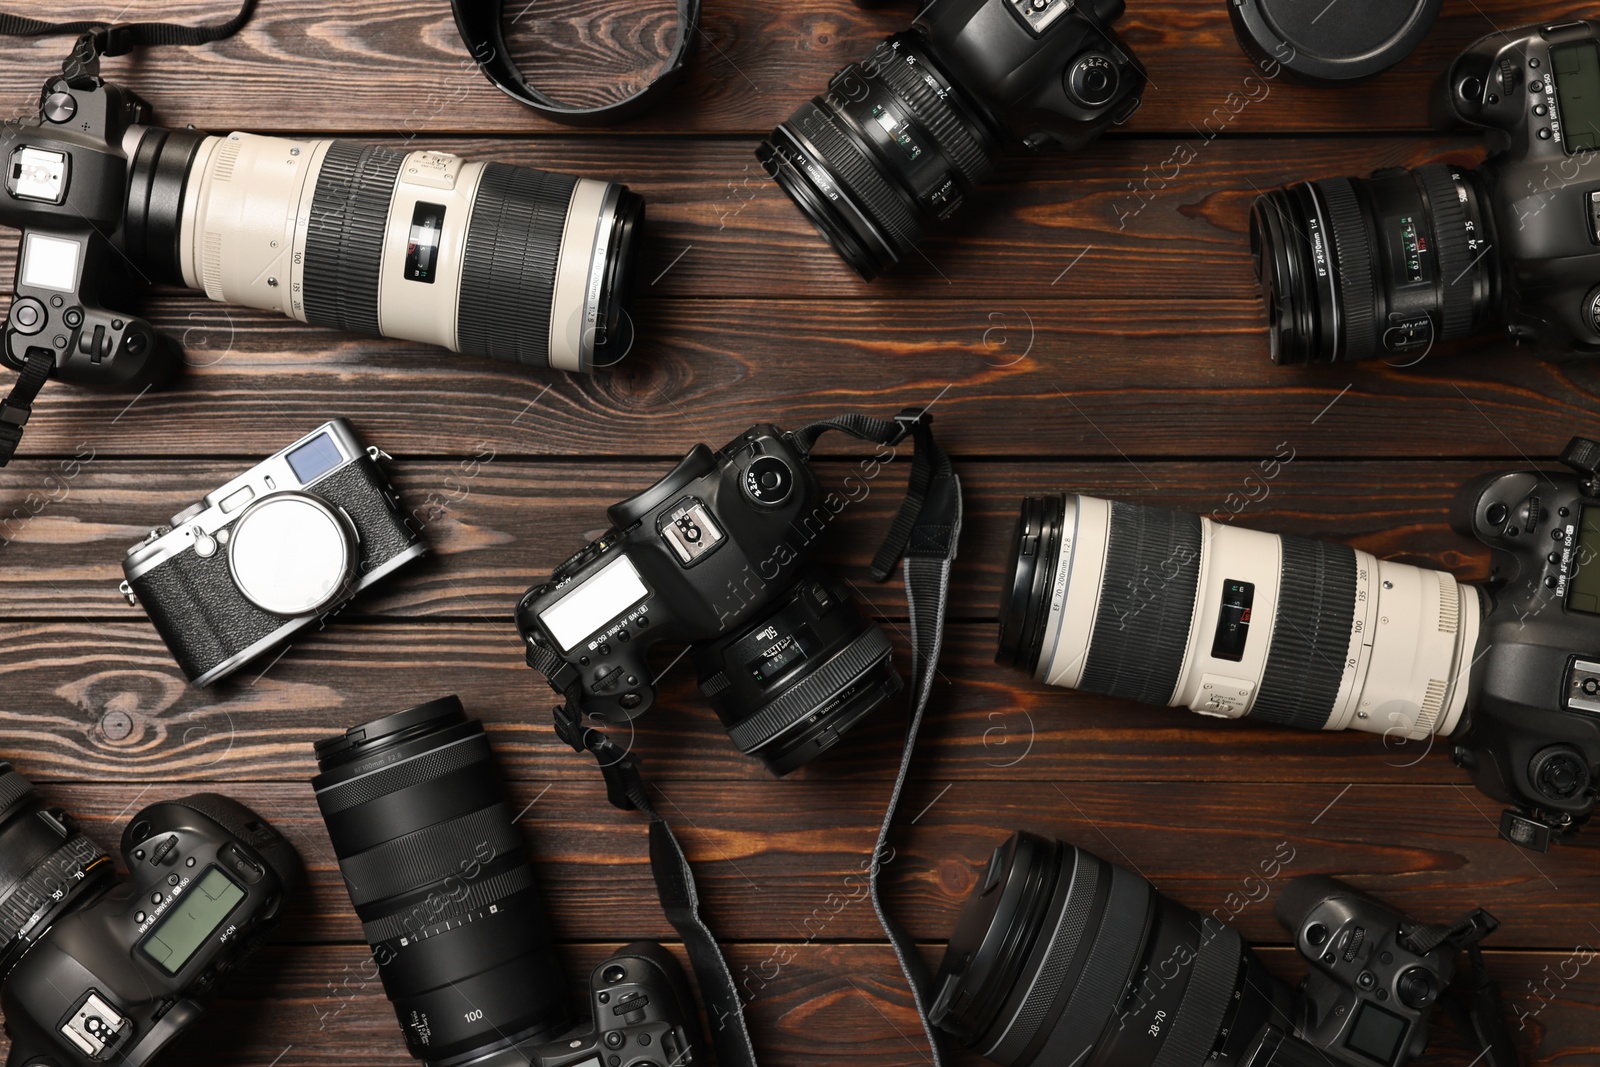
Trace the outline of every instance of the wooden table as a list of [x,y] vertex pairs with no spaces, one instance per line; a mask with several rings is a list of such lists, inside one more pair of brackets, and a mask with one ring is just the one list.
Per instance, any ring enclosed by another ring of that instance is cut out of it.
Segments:
[[[1251,278],[1245,223],[1252,195],[1291,180],[1482,157],[1477,138],[1426,133],[1424,95],[1432,74],[1479,33],[1569,11],[1507,0],[1451,0],[1429,40],[1398,70],[1351,91],[1314,91],[1256,75],[1232,38],[1223,0],[1140,0],[1123,25],[1155,81],[1134,120],[1082,154],[1007,160],[990,186],[895,276],[861,284],[760,170],[752,154],[757,138],[910,13],[859,10],[847,0],[707,0],[701,50],[677,104],[617,130],[574,131],[545,124],[493,90],[467,63],[444,0],[267,0],[236,40],[107,62],[107,72],[149,97],[167,125],[374,138],[625,181],[648,200],[651,232],[640,270],[639,346],[618,370],[585,378],[520,370],[405,343],[350,337],[172,292],[150,302],[151,319],[187,341],[191,369],[176,386],[136,398],[49,387],[17,461],[0,474],[0,515],[11,514],[0,572],[0,750],[108,844],[138,805],[203,787],[226,790],[258,808],[300,846],[311,878],[275,943],[228,982],[212,1014],[167,1062],[295,1067],[408,1061],[382,988],[362,976],[365,951],[308,786],[315,738],[451,691],[489,725],[541,872],[575,986],[610,945],[671,935],[651,890],[643,821],[609,808],[596,772],[551,736],[548,690],[523,663],[509,615],[517,594],[604,526],[604,507],[650,483],[696,441],[717,446],[750,425],[930,404],[969,492],[946,657],[888,876],[894,907],[934,959],[990,850],[1016,827],[1057,835],[1138,870],[1202,913],[1221,909],[1285,977],[1301,968],[1249,879],[1287,841],[1294,873],[1336,873],[1422,917],[1440,921],[1481,903],[1505,921],[1491,952],[1530,1064],[1600,1065],[1600,831],[1540,857],[1496,839],[1497,809],[1439,752],[1387,753],[1366,734],[1324,736],[1227,723],[1043,687],[994,664],[996,593],[1014,513],[1023,493],[1067,488],[1212,512],[1235,494],[1256,496],[1235,522],[1344,540],[1380,555],[1483,578],[1487,553],[1446,526],[1452,491],[1470,475],[1553,458],[1570,434],[1598,429],[1600,362],[1545,363],[1494,338],[1433,354],[1417,366],[1273,367]],[[857,729],[836,754],[780,782],[734,751],[680,664],[635,742],[698,867],[708,912],[747,988],[758,1049],[768,1065],[910,1066],[925,1062],[916,1017],[871,911],[846,882],[869,852],[906,721],[898,706]],[[433,556],[235,681],[204,692],[187,687],[148,621],[117,594],[122,551],[166,516],[336,414],[396,457],[392,475],[408,501],[440,510],[425,530]],[[521,48],[531,68],[576,99],[596,99],[670,40],[671,4],[613,5],[591,25],[577,0],[555,0],[530,15],[543,44]],[[871,584],[865,566],[898,500],[894,472],[840,518],[829,556],[897,635],[906,627],[899,583]],[[24,111],[67,43],[8,43],[2,99]],[[136,0],[122,17],[212,20],[224,14],[214,0]],[[1466,1064],[1476,1054],[1441,1024],[1432,1062]],[[1295,456],[1262,490],[1246,480],[1284,447]],[[822,478],[841,477],[851,449],[830,445]],[[72,0],[57,17],[105,16],[109,7]],[[574,26],[589,26],[607,60],[591,60]]]

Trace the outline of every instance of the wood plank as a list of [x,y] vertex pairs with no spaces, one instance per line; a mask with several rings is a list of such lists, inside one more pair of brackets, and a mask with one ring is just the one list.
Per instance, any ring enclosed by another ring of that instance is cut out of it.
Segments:
[[[288,0],[264,7],[240,37],[202,49],[153,49],[133,60],[107,62],[107,72],[150,98],[162,122],[210,129],[543,132],[558,128],[496,92],[473,67],[444,4],[409,0],[370,10],[353,1]],[[1392,72],[1363,86],[1342,90],[1318,89],[1266,78],[1245,58],[1232,33],[1225,6],[1213,0],[1155,0],[1133,5],[1117,27],[1152,75],[1145,105],[1126,127],[1134,133],[1203,129],[1236,133],[1427,128],[1426,97],[1432,78],[1481,34],[1525,23],[1537,14],[1515,0],[1449,0],[1433,30],[1415,54]],[[684,87],[649,116],[593,136],[665,132],[761,135],[824,87],[835,70],[865,57],[882,36],[908,27],[912,9],[893,5],[867,11],[846,0],[816,0],[801,7],[775,9],[744,0],[705,9],[699,46]],[[591,105],[617,98],[658,68],[675,36],[673,4],[563,1],[542,6],[510,33],[511,52],[535,82],[568,102]],[[66,41],[8,43],[12,59],[0,80],[2,95],[20,109],[36,99],[38,86],[68,52]],[[135,0],[121,16],[124,20],[218,21],[230,5],[212,0]],[[104,5],[75,0],[51,8],[52,18],[106,17]]]
[[[368,978],[372,964],[363,949],[353,946],[297,946],[279,943],[269,946],[228,978],[211,1010],[162,1061],[175,1067],[207,1067],[220,1061],[247,1067],[306,1067],[335,1063],[357,1067],[394,1067],[411,1062],[379,982]],[[729,956],[735,970],[773,976],[752,995],[746,1009],[758,1055],[764,1064],[847,1063],[864,1067],[916,1067],[926,1063],[919,1024],[890,949],[876,944],[806,945],[769,943],[730,946]],[[1600,1060],[1600,979],[1595,978],[1594,949],[1586,946],[1552,953],[1491,952],[1487,959],[1505,994],[1521,1061],[1529,1067],[1591,1067]],[[1477,1055],[1442,1017],[1435,1019],[1426,1063],[1443,1067],[1468,1067]],[[618,944],[567,946],[563,951],[574,1003],[580,1003],[580,983]],[[1290,949],[1266,949],[1261,954],[1271,972],[1292,983],[1305,967]],[[952,1046],[948,1061],[955,1067],[980,1067],[990,1061]],[[936,964],[943,949],[926,944],[923,955]]]
[[[1104,301],[1042,306],[1011,300],[902,305],[891,301],[851,304],[745,301],[673,301],[650,304],[649,342],[614,371],[580,378],[296,326],[285,320],[239,319],[228,344],[227,311],[203,301],[178,302],[158,322],[197,341],[193,368],[172,386],[137,396],[51,384],[39,400],[22,448],[23,458],[73,455],[265,456],[334,414],[347,417],[373,442],[398,456],[678,457],[697,440],[718,446],[759,420],[790,427],[850,410],[886,414],[936,401],[940,439],[957,456],[1110,457],[1233,457],[1253,465],[1286,441],[1303,457],[1553,457],[1573,434],[1600,424],[1600,359],[1549,363],[1495,343],[1399,369],[1382,363],[1280,368],[1269,363],[1254,303]],[[28,485],[8,471],[0,479],[14,494]]]
[[[1315,873],[1341,876],[1423,920],[1444,922],[1480,903],[1503,921],[1495,948],[1560,949],[1595,939],[1593,901],[1600,888],[1595,835],[1535,856],[1495,837],[1496,808],[1465,786],[1284,783],[1011,780],[1006,786],[926,777],[910,789],[885,873],[891,907],[917,938],[945,939],[993,849],[1017,828],[1054,836],[1141,872],[1157,886],[1198,911],[1232,922],[1253,942],[1285,943],[1265,896],[1282,888],[1262,873],[1281,864],[1280,880]],[[880,931],[859,879],[873,846],[887,783],[842,781],[819,769],[785,782],[663,781],[656,796],[693,862],[709,920],[725,939],[818,942],[877,938]],[[671,931],[655,902],[644,819],[608,807],[600,777],[571,760],[554,778],[513,781],[512,807],[520,812],[558,937],[669,938]],[[358,940],[361,935],[307,781],[314,772],[308,745],[297,745],[298,781],[232,783],[223,790],[254,808],[297,844],[309,876],[290,917],[295,940]],[[79,815],[92,838],[113,843],[138,807],[194,790],[170,781],[146,781],[130,789],[130,774],[119,785],[46,783],[46,798]],[[500,728],[494,738],[502,754],[514,748],[513,732]],[[32,776],[44,768],[32,752],[16,766]]]

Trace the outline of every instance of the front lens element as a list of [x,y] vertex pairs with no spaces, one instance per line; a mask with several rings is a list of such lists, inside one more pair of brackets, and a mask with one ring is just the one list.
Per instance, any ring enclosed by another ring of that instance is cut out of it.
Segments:
[[469,1060],[526,1039],[549,1039],[565,1024],[564,984],[534,874],[480,722],[466,718],[459,700],[450,696],[357,727],[316,744],[320,773],[312,783],[345,881],[413,1056],[432,1064]]
[[237,133],[198,139],[158,129],[140,129],[134,150],[129,210],[131,254],[145,256],[160,277],[202,290],[213,299],[276,311],[316,325],[430,343],[472,355],[581,372],[617,362],[632,342],[625,304],[631,285],[642,200],[621,185],[427,151],[401,152],[339,140],[293,140]]
[[1466,169],[1434,164],[1408,171],[1384,171],[1367,180],[1336,178],[1299,184],[1258,196],[1251,211],[1250,236],[1255,270],[1267,311],[1273,361],[1280,363],[1330,362],[1386,356],[1399,362],[1421,358],[1436,343],[1466,336],[1488,327],[1498,287],[1498,266],[1477,177]]
[[1235,930],[1213,919],[1207,920],[1158,892],[1145,879],[1072,846],[1020,831],[996,850],[952,934],[936,983],[930,1020],[985,1057],[1005,1067],[1083,1063],[1084,1067],[1199,1067],[1211,1061],[1229,1067],[1240,1062],[1250,1040],[1269,1020],[1289,1025],[1290,990],[1269,976]]
[[1003,593],[1000,661],[1023,668],[1044,682],[1146,703],[1180,706],[1218,717],[1244,718],[1310,729],[1358,729],[1408,741],[1454,730],[1466,701],[1470,649],[1476,646],[1481,614],[1480,593],[1441,572],[1384,561],[1343,545],[1240,528],[1194,514],[1085,497],[1058,495],[1025,499],[1014,546],[1012,576]]
[[977,110],[939,70],[913,33],[905,32],[885,40],[866,61],[846,67],[831,80],[828,93],[803,105],[757,149],[763,166],[852,267],[867,280],[912,253],[930,223],[948,217],[967,194],[990,174],[1000,142]]
[[47,808],[31,782],[6,763],[0,761],[0,981],[5,978],[27,950],[48,932],[56,918],[87,894],[107,884],[115,874],[110,856],[74,828],[62,811]]
[[702,692],[708,697],[740,751],[759,757],[775,775],[784,775],[834,746],[842,735],[901,688],[888,638],[881,628],[865,618],[836,581],[816,573],[804,576],[763,618],[719,640],[695,650]]

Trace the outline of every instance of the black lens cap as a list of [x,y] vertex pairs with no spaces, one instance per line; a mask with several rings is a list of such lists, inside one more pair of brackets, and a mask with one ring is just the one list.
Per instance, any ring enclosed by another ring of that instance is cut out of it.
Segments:
[[1234,30],[1244,51],[1264,67],[1274,62],[1300,80],[1317,85],[1343,85],[1375,76],[1406,58],[1422,40],[1437,16],[1443,0],[1326,0],[1325,4],[1308,0],[1228,0]]

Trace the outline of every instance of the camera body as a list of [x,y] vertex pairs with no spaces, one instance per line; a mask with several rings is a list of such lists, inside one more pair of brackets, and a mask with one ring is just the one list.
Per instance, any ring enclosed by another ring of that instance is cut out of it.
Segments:
[[127,220],[129,159],[122,145],[129,128],[148,121],[151,107],[136,94],[92,77],[77,85],[60,76],[45,83],[38,117],[0,124],[0,158],[5,164],[4,195],[0,197],[0,224],[22,230],[10,310],[4,325],[1,360],[20,371],[32,350],[42,349],[53,357],[57,377],[76,384],[137,389],[165,381],[181,364],[181,352],[142,319],[112,307],[129,285],[126,257],[118,250]]
[[621,1067],[688,1067],[705,1062],[695,1003],[680,965],[672,955],[655,942],[634,942],[594,968],[590,982],[591,1021],[558,1038],[534,1045],[519,1045],[480,1061],[481,1067],[582,1067],[603,1062]]
[[345,420],[332,420],[180,512],[126,553],[122,591],[131,603],[141,603],[189,679],[199,686],[209,685],[338,607],[383,577],[425,553],[427,547],[403,516],[396,493],[377,462],[386,455],[363,445]]
[[1139,106],[1146,79],[1143,68],[1109,28],[1126,10],[1121,0],[934,0],[919,12],[913,24],[923,47],[949,80],[973,97],[981,111],[1011,138],[1032,150],[1052,146],[1074,151],[1087,145],[1112,125],[1126,121]]
[[1467,123],[1486,130],[1490,158],[1475,174],[1488,194],[1500,272],[1501,317],[1514,336],[1557,348],[1600,352],[1600,24],[1590,21],[1527,26],[1482,37],[1456,59],[1434,89],[1433,112],[1437,123]]
[[766,424],[754,426],[716,452],[701,443],[653,487],[608,509],[612,530],[580,551],[524,595],[517,608],[517,624],[526,644],[528,660],[578,711],[606,724],[633,720],[652,708],[656,692],[646,660],[651,646],[664,639],[692,646],[701,687],[742,751],[759,756],[780,774],[836,743],[840,734],[900,687],[887,637],[861,615],[842,583],[811,565],[821,536],[850,499],[836,492],[823,493],[795,436]]
[[1553,836],[1577,827],[1591,815],[1597,800],[1596,779],[1600,774],[1600,482],[1600,443],[1574,438],[1561,457],[1572,472],[1526,471],[1491,474],[1463,486],[1454,505],[1453,526],[1492,548],[1491,576],[1487,589],[1491,606],[1482,624],[1464,728],[1453,739],[1452,755],[1486,794],[1515,806],[1502,815],[1501,833],[1517,843],[1544,851]]
[[0,987],[0,1005],[12,1044],[7,1067],[82,1066],[108,1062],[143,1067],[196,1020],[214,983],[257,948],[274,925],[299,868],[293,848],[273,828],[248,809],[222,796],[202,794],[149,806],[135,815],[123,834],[120,853],[130,875],[81,906],[61,914],[25,952]]
[[1456,948],[1450,944],[1430,945],[1413,941],[1416,924],[1386,905],[1333,878],[1315,876],[1298,878],[1287,887],[1275,910],[1281,924],[1295,937],[1295,946],[1311,966],[1295,997],[1294,1029],[1301,1040],[1354,1067],[1397,1066],[1423,1055],[1428,1043],[1429,1017],[1439,996],[1454,977]]

